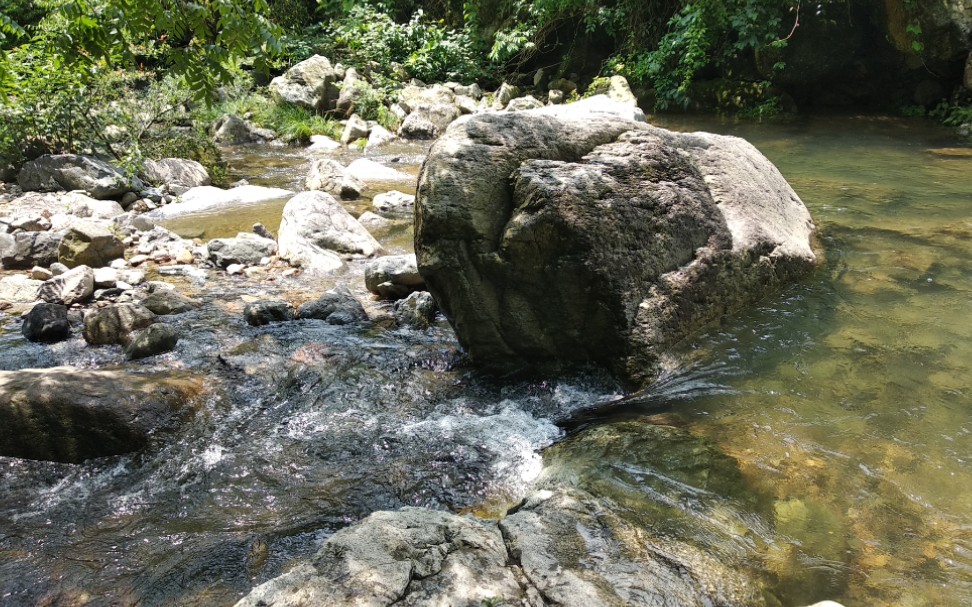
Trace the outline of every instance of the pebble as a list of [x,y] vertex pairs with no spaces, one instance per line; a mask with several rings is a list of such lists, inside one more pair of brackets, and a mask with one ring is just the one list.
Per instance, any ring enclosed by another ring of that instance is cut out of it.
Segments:
[[37,266],[31,269],[31,278],[35,280],[39,280],[44,281],[51,279],[55,275],[49,269]]
[[150,256],[143,254],[139,254],[132,257],[128,260],[132,266],[136,266],[150,260]]

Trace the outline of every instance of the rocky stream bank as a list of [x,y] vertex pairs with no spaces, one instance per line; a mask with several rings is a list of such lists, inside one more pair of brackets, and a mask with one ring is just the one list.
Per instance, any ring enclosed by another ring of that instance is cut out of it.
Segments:
[[[206,403],[233,392],[245,419],[300,402],[311,406],[277,423],[282,433],[254,440],[288,470],[288,439],[316,436],[311,454],[332,463],[355,459],[362,467],[345,478],[317,478],[323,493],[347,483],[355,506],[292,504],[303,513],[284,535],[366,519],[330,535],[313,558],[268,564],[268,540],[257,539],[234,551],[247,553],[218,602],[254,587],[240,605],[780,605],[768,581],[744,568],[742,558],[717,558],[688,541],[657,534],[621,515],[617,504],[560,479],[539,478],[537,453],[560,435],[550,420],[563,420],[597,400],[617,397],[618,385],[595,370],[586,390],[556,388],[556,380],[526,380],[536,394],[515,405],[500,387],[481,403],[461,393],[471,371],[466,357],[504,371],[526,366],[595,361],[638,386],[652,383],[668,347],[813,268],[812,221],[799,199],[769,162],[743,141],[704,134],[678,135],[645,125],[631,101],[597,97],[560,112],[527,101],[505,111],[439,111],[448,104],[410,102],[400,136],[438,137],[415,185],[414,174],[364,156],[345,166],[320,140],[310,152],[304,192],[243,184],[225,191],[211,186],[197,164],[169,158],[154,187],[133,184],[108,164],[88,157],[43,157],[23,168],[18,184],[3,185],[0,294],[6,327],[19,323],[22,337],[0,378],[0,456],[73,463],[135,451],[165,453],[184,429],[215,413]],[[279,223],[204,242],[183,237],[162,226],[211,214],[228,217],[251,205],[285,200]],[[15,586],[6,589],[11,601],[98,604],[100,600],[68,585],[35,593]],[[414,212],[417,256],[386,236],[390,225],[410,225]],[[221,448],[196,453],[200,470],[233,469]],[[231,507],[251,511],[261,499],[258,491],[235,499]],[[448,87],[427,87],[413,94],[440,97]],[[207,598],[189,593],[174,602],[203,604]],[[678,430],[659,427],[666,440],[680,442]],[[296,482],[313,487],[315,480],[295,471]],[[433,507],[387,510],[413,502]],[[452,87],[452,108],[465,102]],[[483,519],[443,512],[483,513]]]

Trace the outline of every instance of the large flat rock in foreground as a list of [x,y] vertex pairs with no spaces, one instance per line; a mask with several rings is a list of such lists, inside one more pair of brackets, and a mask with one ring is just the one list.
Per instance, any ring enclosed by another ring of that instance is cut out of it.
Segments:
[[705,133],[675,133],[616,115],[566,109],[555,115],[539,111],[475,115],[457,120],[433,146],[420,175],[417,199],[415,246],[420,273],[474,362],[503,371],[547,362],[596,361],[607,365],[634,384],[654,381],[663,355],[677,343],[810,271],[816,260],[811,244],[814,226],[806,208],[776,168],[758,150],[742,139]]

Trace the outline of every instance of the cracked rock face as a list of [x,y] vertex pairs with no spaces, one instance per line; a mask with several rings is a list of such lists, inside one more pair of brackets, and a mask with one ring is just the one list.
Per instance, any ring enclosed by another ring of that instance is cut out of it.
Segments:
[[562,489],[535,495],[523,508],[496,524],[442,512],[413,508],[374,513],[360,523],[334,534],[313,560],[252,590],[236,607],[384,606],[388,605],[474,607],[485,605],[590,607],[613,606],[763,606],[761,590],[739,573],[687,545],[655,538],[609,514],[605,504],[581,490]]
[[596,361],[607,365],[635,384],[650,383],[656,375],[660,357],[670,346],[812,269],[816,259],[809,243],[814,229],[808,211],[774,166],[751,145],[738,138],[701,133],[676,133],[619,117],[565,111],[562,115],[532,111],[474,116],[458,120],[432,148],[418,180],[415,245],[419,269],[466,350],[477,363],[503,370],[546,361]]

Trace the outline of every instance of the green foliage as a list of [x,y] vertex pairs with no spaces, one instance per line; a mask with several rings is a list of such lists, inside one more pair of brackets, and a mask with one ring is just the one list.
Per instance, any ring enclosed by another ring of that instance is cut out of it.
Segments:
[[458,30],[448,28],[443,24],[430,21],[421,9],[416,10],[407,23],[398,23],[387,13],[368,5],[356,5],[342,18],[331,23],[317,41],[331,57],[351,65],[370,68],[373,77],[381,87],[383,80],[391,81],[400,79],[400,74],[395,74],[395,66],[401,66],[408,75],[425,81],[468,80],[484,77],[488,68],[484,64],[478,43],[468,29]]
[[338,139],[341,134],[341,125],[335,120],[319,115],[308,109],[287,104],[278,104],[261,94],[246,91],[221,103],[210,106],[198,116],[198,121],[203,124],[211,124],[222,114],[233,114],[245,117],[258,126],[270,129],[278,133],[283,140],[295,143],[307,143],[312,135],[322,134]]

